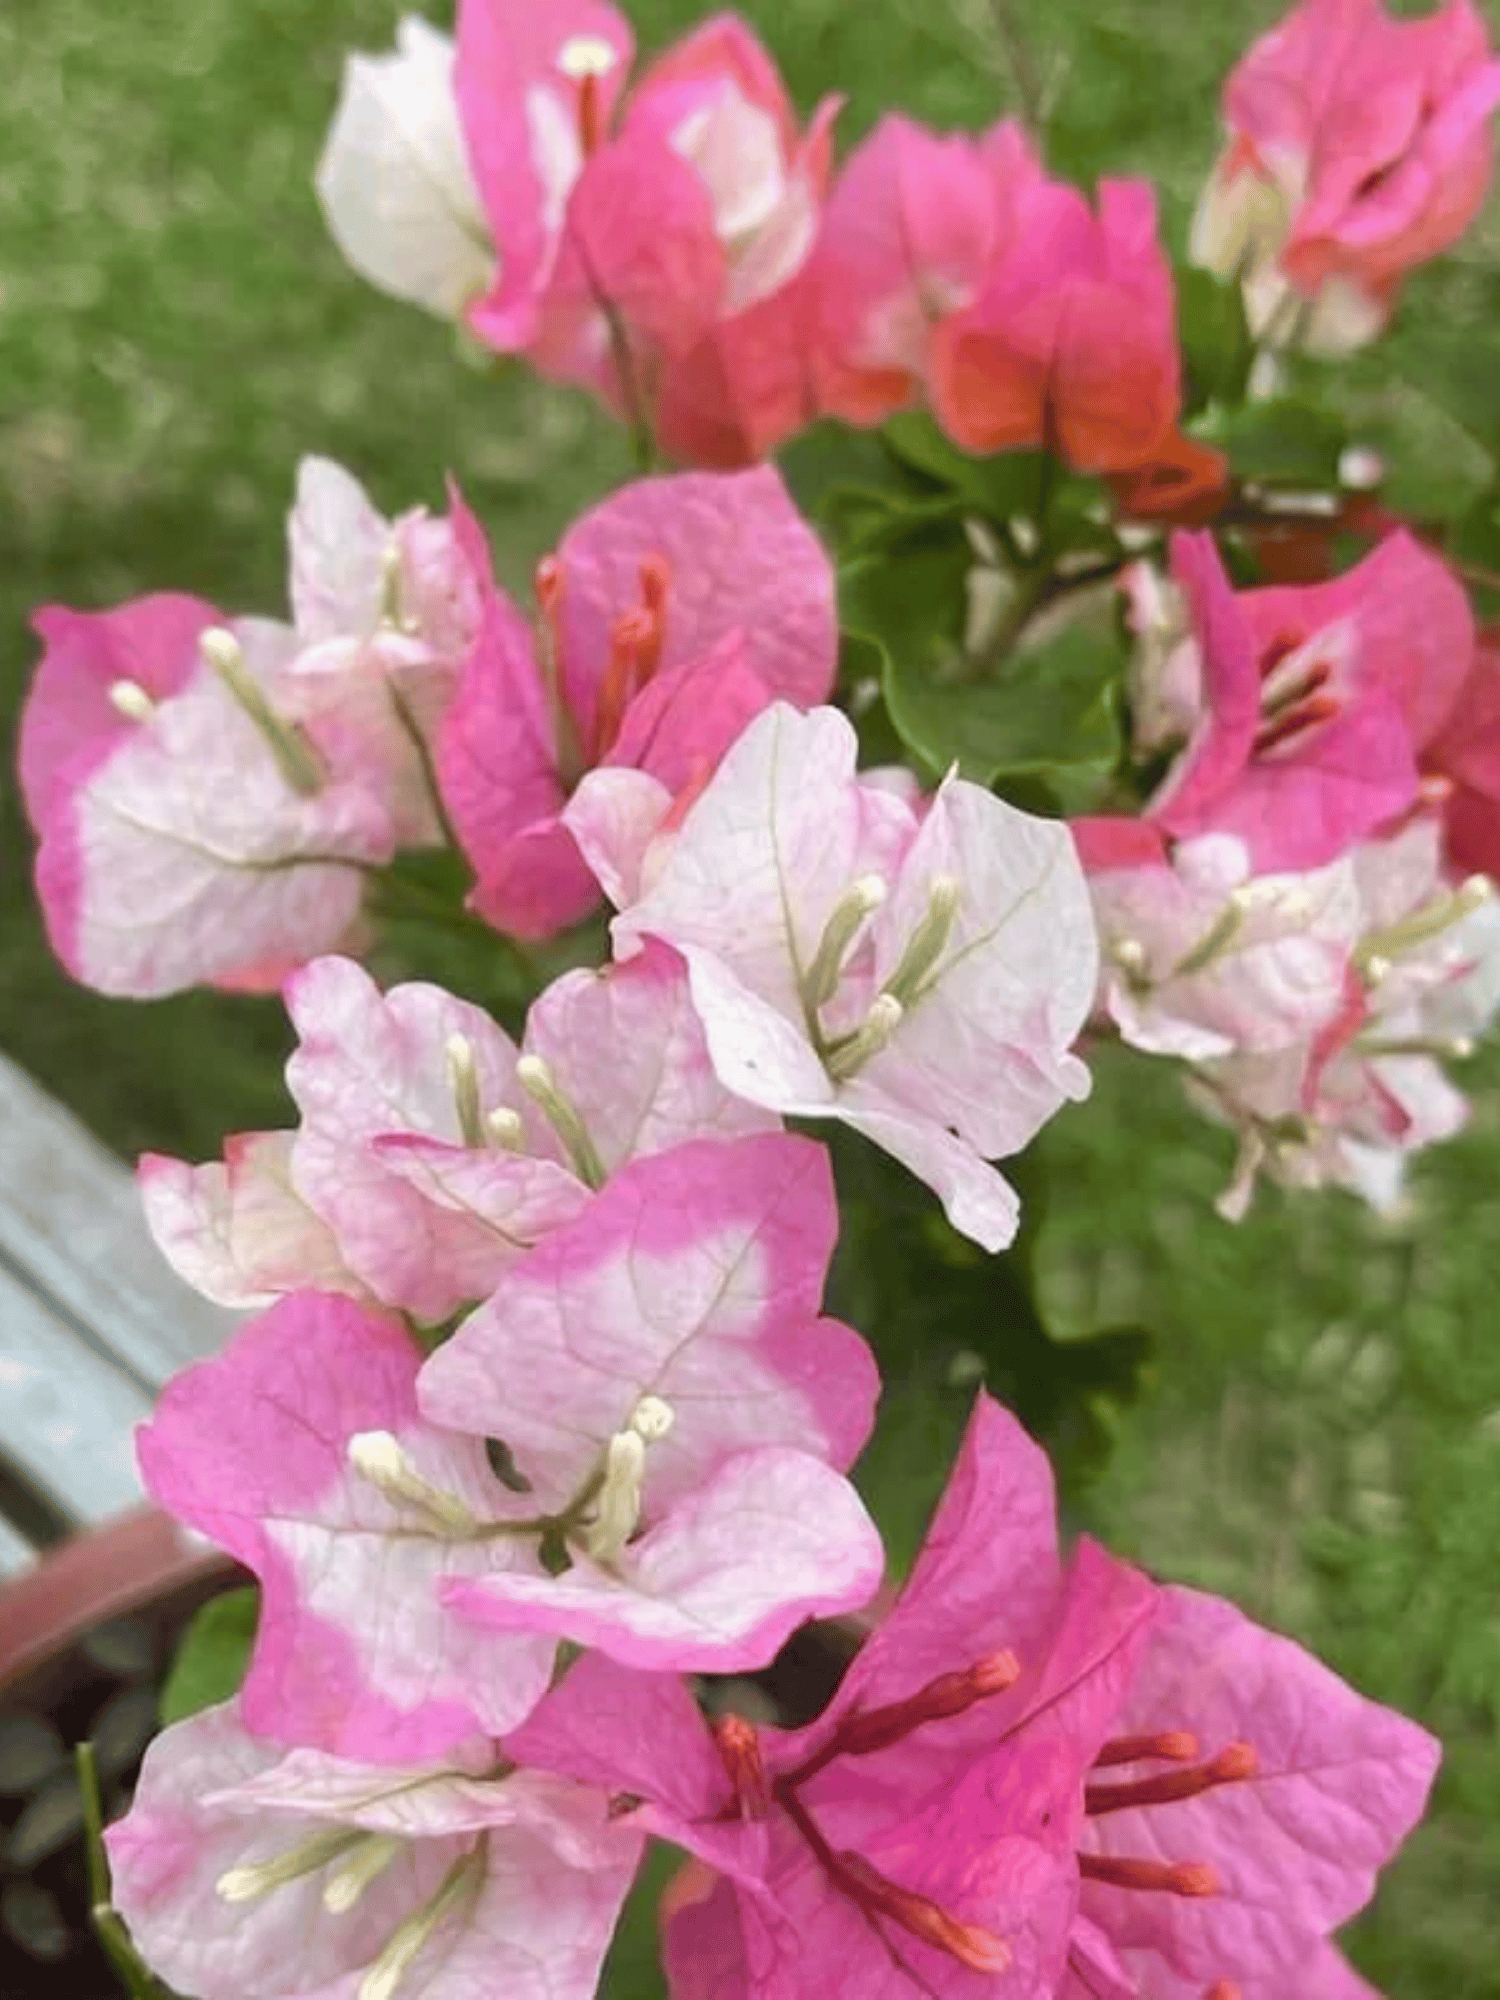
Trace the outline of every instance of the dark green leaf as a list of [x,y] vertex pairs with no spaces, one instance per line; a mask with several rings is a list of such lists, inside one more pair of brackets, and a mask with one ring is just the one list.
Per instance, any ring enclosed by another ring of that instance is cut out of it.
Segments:
[[970,456],[950,441],[928,413],[910,410],[890,418],[881,435],[895,459],[963,496],[978,512],[1001,522],[1019,515],[1033,520],[1039,515],[1045,498],[1048,460],[1042,452],[1016,452],[980,457]]
[[778,452],[778,465],[802,513],[821,518],[826,512],[831,494],[839,488],[892,489],[893,497],[903,491],[915,495],[918,485],[899,475],[877,433],[857,430],[832,420],[822,420],[799,434]]
[[838,684],[859,739],[859,768],[905,763],[910,752],[893,725],[884,697],[884,648],[862,634],[847,631],[841,634]]
[[1245,315],[1242,289],[1238,283],[1225,283],[1210,273],[1191,266],[1182,266],[1176,273],[1180,338],[1188,374],[1187,409],[1195,413],[1212,401],[1232,409],[1243,403],[1254,350]]
[[887,707],[901,737],[935,773],[957,763],[963,776],[986,785],[1005,775],[1046,774],[1085,765],[1107,769],[1117,756],[1119,735],[1114,695],[1125,662],[1116,637],[1086,625],[1068,627],[1044,645],[1012,655],[993,678],[978,682],[944,681],[915,662],[909,653],[888,652],[884,679]]
[[1478,439],[1464,409],[1454,410],[1420,378],[1412,379],[1395,366],[1388,343],[1380,343],[1335,365],[1305,357],[1287,363],[1292,393],[1322,402],[1344,420],[1351,442],[1374,449],[1384,461],[1385,474],[1380,489],[1382,502],[1398,515],[1421,521],[1448,522],[1468,511],[1493,483],[1497,469],[1495,453]]
[[1450,529],[1444,551],[1465,569],[1478,598],[1481,615],[1491,619],[1500,617],[1500,488],[1495,488],[1478,499]]
[[1493,329],[1500,315],[1500,271],[1490,262],[1449,257],[1414,275],[1405,289],[1393,332],[1373,352],[1373,359],[1384,359],[1392,372],[1416,386],[1492,452],[1500,452],[1500,372],[1495,365]]
[[1349,440],[1346,423],[1337,413],[1310,402],[1284,397],[1251,404],[1235,412],[1212,412],[1209,420],[1195,428],[1201,439],[1226,451],[1239,478],[1274,485],[1327,488],[1337,486],[1339,461]]
[[967,610],[967,579],[975,558],[960,522],[951,519],[908,526],[890,548],[862,555],[840,573],[841,620],[844,627],[875,640],[886,653],[899,656],[917,672],[951,669],[960,652]]
[[188,1626],[161,1694],[160,1715],[164,1727],[232,1697],[241,1685],[253,1646],[259,1614],[259,1590],[252,1586],[220,1594],[201,1607]]
[[662,1894],[685,1857],[665,1844],[653,1841],[648,1848],[644,1864],[624,1907],[600,1978],[599,2000],[663,2000],[666,1990],[660,1966],[658,1908]]
[[977,1387],[988,1386],[1052,1450],[1065,1480],[1076,1486],[1099,1472],[1112,1444],[1112,1411],[1135,1398],[1149,1345],[1136,1330],[1063,1343],[1052,1339],[1032,1299],[1029,1244],[1044,1208],[1030,1156],[1006,1168],[1022,1187],[1024,1229],[1016,1247],[991,1257],[950,1228],[929,1192],[888,1158],[849,1133],[837,1133],[832,1142],[840,1197],[841,1233],[829,1289],[830,1310],[861,1328],[877,1353],[886,1386],[876,1433],[856,1472],[899,1568],[909,1561],[944,1483]]

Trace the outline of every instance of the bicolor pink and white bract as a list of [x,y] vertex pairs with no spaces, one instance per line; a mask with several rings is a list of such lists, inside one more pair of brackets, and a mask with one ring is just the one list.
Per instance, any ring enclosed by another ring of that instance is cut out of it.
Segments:
[[737,1094],[786,1115],[839,1119],[872,1138],[937,1190],[954,1225],[992,1250],[1009,1240],[1016,1226],[1017,1200],[987,1160],[1017,1152],[1064,1102],[1087,1092],[1087,1073],[1070,1049],[1091,1003],[1097,964],[1095,933],[1082,874],[1067,828],[1022,814],[976,786],[950,776],[920,816],[895,793],[857,779],[855,734],[842,714],[823,708],[804,716],[779,703],[748,728],[667,844],[650,886],[615,919],[616,950],[625,956],[654,936],[681,952],[718,1076]]
[[138,1945],[164,1977],[205,2000],[276,2000],[403,1991],[437,2000],[478,2000],[499,1982],[517,2000],[588,2000],[643,1845],[639,1835],[611,1821],[603,1794],[507,1766],[492,1746],[458,1769],[451,1760],[411,1768],[377,1769],[250,1736],[233,1704],[212,1708],[170,1728],[149,1747],[130,1812],[105,1835],[115,1899]]

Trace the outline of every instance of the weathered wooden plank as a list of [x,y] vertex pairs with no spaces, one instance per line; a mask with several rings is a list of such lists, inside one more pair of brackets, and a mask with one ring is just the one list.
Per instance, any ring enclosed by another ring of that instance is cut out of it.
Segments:
[[0,1055],[0,1263],[44,1296],[57,1319],[70,1322],[81,1341],[98,1348],[147,1388],[154,1388],[179,1367],[219,1347],[235,1317],[207,1303],[180,1281],[162,1258],[144,1225],[130,1171],[18,1068]]
[[47,1497],[69,1518],[82,1525],[139,1503],[141,1493],[134,1462],[133,1427],[150,1413],[150,1398],[138,1383],[100,1357],[33,1292],[8,1271],[0,1270],[0,1457]]

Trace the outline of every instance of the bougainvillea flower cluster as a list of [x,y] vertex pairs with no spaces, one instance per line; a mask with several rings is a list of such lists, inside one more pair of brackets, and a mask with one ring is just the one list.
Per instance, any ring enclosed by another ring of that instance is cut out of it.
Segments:
[[488,345],[524,355],[549,378],[584,385],[686,462],[731,467],[762,456],[821,414],[865,425],[925,396],[954,440],[976,452],[1048,445],[1085,470],[1125,472],[1153,462],[1168,448],[1180,409],[1174,291],[1148,183],[1105,181],[1096,205],[1045,173],[1022,131],[1008,121],[978,141],[887,118],[831,179],[835,99],[825,99],[801,130],[774,65],[749,29],[730,14],[714,18],[632,79],[633,35],[623,16],[596,0],[464,0],[455,47],[417,21],[406,22],[394,56],[353,58],[318,180],[331,228],[353,264],[384,289],[466,323]]
[[[1304,480],[1283,470],[1291,368],[1374,338],[1410,271],[1457,239],[1487,189],[1500,70],[1469,0],[1397,22],[1373,0],[1303,0],[1228,80],[1229,141],[1199,204],[1189,278],[1175,282],[1148,183],[1104,175],[1087,195],[1053,173],[1040,101],[976,136],[886,115],[837,163],[835,95],[802,117],[756,35],[726,13],[650,59],[609,0],[459,0],[454,35],[408,17],[390,55],[352,57],[316,181],[334,236],[359,272],[627,421],[646,471],[548,543],[496,548],[451,480],[444,510],[382,515],[349,472],[304,460],[291,519],[287,619],[229,614],[180,594],[36,614],[43,651],[19,743],[42,911],[59,958],[85,985],[144,1000],[200,985],[279,992],[291,1029],[286,1116],[202,1163],[147,1153],[137,1179],[153,1237],[184,1279],[245,1318],[222,1350],[169,1382],[137,1448],[151,1497],[254,1575],[260,1621],[237,1692],[162,1733],[107,1844],[117,1908],[156,1973],[202,2000],[589,2000],[648,1842],[680,1857],[660,1906],[662,1965],[674,2000],[1351,2000],[1369,1990],[1332,1941],[1425,1808],[1439,1746],[1223,1599],[1158,1581],[1086,1536],[1064,1546],[1045,1452],[983,1387],[922,1550],[898,1589],[877,1529],[881,1371],[865,1335],[826,1307],[880,1287],[880,1260],[849,1278],[897,1201],[926,1284],[973,1282],[1037,1212],[1000,1169],[1089,1094],[1091,1046],[1108,1038],[1175,1066],[1233,1162],[1219,1210],[1238,1219],[1259,1182],[1347,1188],[1393,1211],[1413,1153],[1460,1130],[1469,1108],[1450,1074],[1500,1005],[1500,644],[1471,608],[1471,541],[1392,511],[1380,456],[1358,449]],[[886,433],[808,512],[767,454],[820,416]],[[942,1394],[986,1369],[1030,1280],[1024,1253],[1005,1270]],[[801,1704],[779,1678],[800,1644],[837,1666]],[[452,951],[431,979],[401,921],[416,911]],[[871,1211],[841,1247],[840,1194]],[[884,1362],[909,1329],[869,1326]]]
[[1470,0],[1448,0],[1436,14],[1415,21],[1391,17],[1377,0],[1302,0],[1286,19],[1251,48],[1228,80],[1223,101],[1229,141],[1204,191],[1192,232],[1195,259],[1229,277],[1243,274],[1252,329],[1275,343],[1337,354],[1362,345],[1379,334],[1408,272],[1457,241],[1481,208],[1494,165],[1489,119],[1500,99],[1500,64],[1491,55],[1483,21]]
[[1468,1108],[1441,1065],[1468,1053],[1500,1003],[1500,921],[1489,876],[1464,866],[1473,853],[1474,795],[1444,765],[1483,776],[1485,680],[1468,599],[1450,568],[1400,531],[1332,583],[1233,590],[1209,535],[1178,535],[1172,544],[1173,587],[1138,573],[1128,586],[1138,644],[1135,696],[1149,754],[1177,751],[1141,818],[1081,820],[1075,828],[1090,876],[1104,957],[1099,1008],[1129,1044],[1185,1061],[1193,1101],[1239,1134],[1239,1162],[1223,1206],[1242,1215],[1259,1171],[1295,1186],[1350,1185],[1383,1210],[1400,1201],[1406,1156],[1461,1129]]

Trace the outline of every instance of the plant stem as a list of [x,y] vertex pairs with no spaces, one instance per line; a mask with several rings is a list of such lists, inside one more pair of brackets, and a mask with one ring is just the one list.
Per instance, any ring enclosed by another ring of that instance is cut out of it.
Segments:
[[387,692],[398,724],[407,738],[415,755],[428,799],[445,842],[456,854],[463,855],[463,850],[447,810],[439,782],[431,748],[407,697],[392,678],[387,679]]
[[92,1924],[100,1943],[133,2000],[162,2000],[164,1991],[138,1955],[111,1900],[108,1866],[103,1844],[102,1808],[93,1745],[84,1741],[75,1746],[75,1766],[82,1802]]

